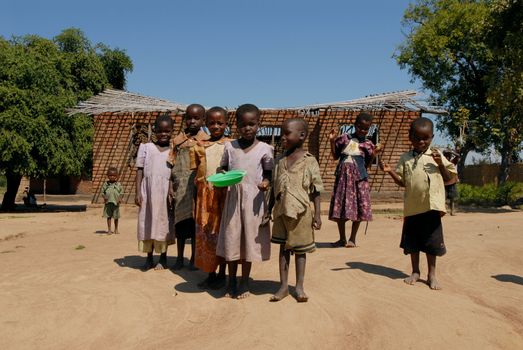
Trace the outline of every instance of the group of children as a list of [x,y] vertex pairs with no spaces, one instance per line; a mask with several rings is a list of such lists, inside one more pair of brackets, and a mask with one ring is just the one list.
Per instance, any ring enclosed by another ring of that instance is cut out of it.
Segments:
[[[159,116],[154,123],[155,141],[140,145],[136,162],[136,204],[140,207],[138,221],[138,250],[148,254],[144,268],[166,269],[167,265],[167,247],[176,241],[178,253],[174,269],[183,269],[185,241],[191,239],[190,269],[199,269],[209,274],[198,286],[202,288],[220,288],[227,284],[226,296],[241,299],[249,296],[249,279],[252,263],[269,260],[271,242],[279,245],[279,270],[281,287],[269,300],[278,301],[289,295],[288,274],[291,253],[295,256],[297,302],[306,302],[308,297],[304,289],[306,254],[315,251],[314,231],[321,228],[320,192],[324,190],[317,159],[302,147],[309,132],[305,119],[295,118],[285,120],[282,126],[281,141],[285,152],[275,160],[273,147],[258,140],[256,136],[260,121],[260,110],[252,104],[244,104],[235,111],[238,139],[232,140],[224,136],[228,121],[228,112],[219,106],[206,111],[202,105],[194,104],[187,107],[183,122],[184,129],[171,140],[173,121],[168,115]],[[396,183],[405,188],[405,217],[400,247],[411,256],[413,274],[404,281],[412,284],[420,278],[419,252],[426,252],[429,267],[428,284],[433,289],[440,289],[435,275],[436,257],[445,253],[440,217],[445,213],[445,195],[443,183],[455,177],[455,168],[438,150],[430,148],[434,126],[428,118],[418,118],[412,124],[408,135],[414,149],[402,155],[395,171],[383,161],[379,162],[381,169],[389,174]],[[370,189],[367,170],[380,149],[366,138],[373,116],[362,113],[357,116],[354,133],[338,136],[338,130],[332,130],[329,136],[333,158],[339,159],[329,212],[329,219],[337,222],[340,236],[334,246],[355,247],[357,231],[361,221],[371,221]],[[118,205],[122,192],[114,174],[115,169],[110,169],[102,194],[107,204],[104,212],[110,232],[110,214],[115,214],[115,231],[117,231]],[[206,180],[212,174],[240,168],[247,173],[239,184],[223,188],[215,187]],[[353,226],[348,242],[345,233],[345,223],[350,220]],[[161,256],[154,266],[153,251]],[[241,279],[237,282],[238,265],[241,265]],[[201,130],[205,124],[208,134]],[[229,277],[226,284],[226,266]],[[272,219],[272,237],[270,225]]]

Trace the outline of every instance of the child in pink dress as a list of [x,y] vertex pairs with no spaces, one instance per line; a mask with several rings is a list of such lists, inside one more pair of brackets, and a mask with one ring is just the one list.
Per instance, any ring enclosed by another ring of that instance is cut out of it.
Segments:
[[169,182],[171,174],[170,166],[167,161],[169,154],[169,143],[173,127],[173,123],[169,115],[161,115],[155,121],[154,128],[156,139],[155,143],[150,142],[140,145],[136,161],[137,172],[136,177],[136,190],[135,203],[140,207],[139,212],[137,234],[139,251],[147,253],[147,258],[143,269],[147,270],[153,267],[153,251],[160,254],[160,259],[154,270],[166,269],[167,260],[167,247],[175,241],[168,208],[172,199],[169,194]]
[[[264,261],[270,259],[270,229],[268,223],[263,220],[268,210],[264,192],[268,190],[273,166],[273,147],[256,139],[256,134],[259,126],[260,112],[258,108],[251,104],[246,104],[239,107],[236,114],[239,139],[225,144],[224,154],[221,163],[222,170],[242,169],[247,172],[241,183],[228,187],[221,223],[217,247],[217,255],[223,257],[227,263],[229,271],[228,296],[240,299],[249,297],[249,278],[252,262]],[[238,289],[236,282],[238,263],[242,263],[242,278]]]

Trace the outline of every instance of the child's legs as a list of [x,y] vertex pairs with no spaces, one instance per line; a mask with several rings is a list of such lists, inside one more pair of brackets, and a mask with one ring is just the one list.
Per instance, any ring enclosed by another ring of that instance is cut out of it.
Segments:
[[351,242],[355,244],[356,244],[356,237],[361,221],[353,221],[352,223],[351,234],[349,240]]
[[340,219],[338,219],[337,222],[338,229],[339,235],[339,240],[343,242],[346,242],[346,220]]
[[185,238],[178,238],[176,242],[177,246],[177,261],[181,261],[183,263],[184,254],[185,244]]
[[110,233],[111,231],[111,217],[108,217],[107,220],[107,232]]
[[301,295],[299,294],[304,294],[304,286],[303,288],[306,263],[306,254],[296,254],[295,258],[296,268],[296,290],[299,297]]
[[115,233],[118,233],[118,221],[119,221],[116,217],[114,220]]
[[288,275],[290,260],[290,251],[286,251],[283,244],[280,245],[279,260],[279,272],[280,276],[281,288],[289,289],[288,288]]
[[195,235],[192,235],[191,240],[191,256],[190,261],[191,265],[194,265],[195,255],[196,242]]
[[250,262],[245,261],[243,262],[242,263],[242,274],[241,283],[244,285],[248,285],[252,263]]
[[420,277],[419,260],[419,252],[415,252],[410,254],[411,260],[412,270],[412,274],[408,277],[404,279],[404,282],[408,284],[413,284],[418,281]]

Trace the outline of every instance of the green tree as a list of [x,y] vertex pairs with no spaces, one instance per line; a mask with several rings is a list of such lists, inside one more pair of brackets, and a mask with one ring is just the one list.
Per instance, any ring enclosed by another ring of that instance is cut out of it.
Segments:
[[437,117],[437,127],[457,142],[457,147],[460,154],[461,170],[467,155],[472,150],[483,151],[490,143],[489,116],[491,109],[487,102],[488,86],[487,76],[493,62],[492,53],[485,40],[485,25],[489,12],[487,1],[447,0],[418,0],[415,4],[411,4],[405,12],[402,22],[406,37],[394,55],[401,68],[407,68],[414,80],[420,80],[424,89],[430,91],[432,99],[437,103],[446,107],[450,114]]
[[[58,175],[80,175],[91,158],[93,127],[91,117],[84,115],[69,116],[64,111],[69,108],[110,86],[110,82],[103,59],[104,53],[98,52],[80,30],[73,28],[65,30],[52,40],[33,35],[13,38],[9,41],[0,36],[0,171],[5,174],[7,181],[7,190],[3,197],[2,210],[10,210],[14,208],[14,201],[22,176],[43,177]],[[133,69],[129,57],[121,68],[120,87],[125,83],[125,74]],[[114,49],[125,57],[125,52]]]

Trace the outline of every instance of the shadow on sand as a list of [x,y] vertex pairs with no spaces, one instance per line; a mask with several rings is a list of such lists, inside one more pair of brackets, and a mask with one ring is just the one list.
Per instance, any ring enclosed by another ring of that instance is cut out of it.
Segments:
[[396,269],[380,265],[366,263],[360,262],[348,262],[345,264],[349,267],[343,268],[334,268],[330,270],[334,271],[338,271],[350,269],[357,269],[367,273],[373,274],[385,277],[392,279],[403,279],[409,276],[401,271]]
[[509,274],[501,274],[497,275],[492,275],[491,277],[501,282],[510,282],[516,284],[523,285],[523,277],[515,275]]

